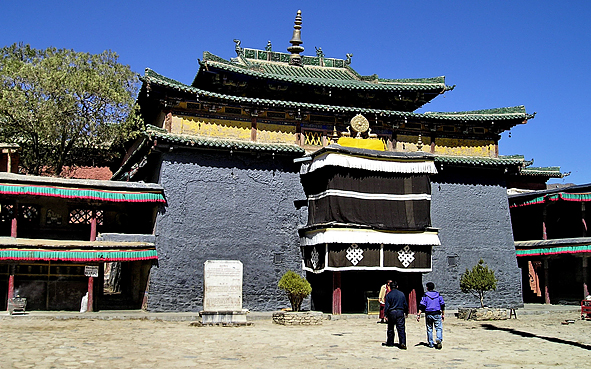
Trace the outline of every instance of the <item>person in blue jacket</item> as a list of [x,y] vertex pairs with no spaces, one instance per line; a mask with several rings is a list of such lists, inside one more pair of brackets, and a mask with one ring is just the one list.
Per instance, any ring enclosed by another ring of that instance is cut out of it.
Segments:
[[[440,292],[434,291],[435,285],[431,282],[426,283],[427,291],[423,296],[419,304],[419,312],[417,315],[417,321],[420,321],[421,312],[425,313],[427,336],[429,347],[434,348],[441,349],[442,347],[443,334],[442,323],[444,319],[445,302],[439,293]],[[436,342],[433,341],[433,327],[435,327],[436,333]]]
[[394,346],[394,327],[396,327],[399,341],[399,348],[405,350],[407,349],[406,343],[405,320],[408,310],[408,305],[404,293],[398,290],[398,286],[396,280],[389,283],[391,291],[386,295],[385,302],[385,315],[387,322],[387,341],[381,345],[386,346]]

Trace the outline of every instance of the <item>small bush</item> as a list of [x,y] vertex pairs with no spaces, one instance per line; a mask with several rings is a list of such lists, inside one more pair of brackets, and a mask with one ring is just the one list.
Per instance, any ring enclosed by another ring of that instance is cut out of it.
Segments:
[[307,297],[311,293],[312,289],[310,283],[306,279],[302,277],[298,274],[293,271],[289,270],[282,276],[278,283],[278,287],[286,292],[289,300],[291,304],[293,311],[300,311],[302,300]]
[[467,293],[471,293],[480,299],[481,307],[484,307],[484,295],[486,291],[496,290],[498,280],[495,276],[494,271],[488,268],[484,263],[483,259],[479,259],[481,260],[470,270],[467,269],[462,275],[460,281],[460,287],[462,292]]

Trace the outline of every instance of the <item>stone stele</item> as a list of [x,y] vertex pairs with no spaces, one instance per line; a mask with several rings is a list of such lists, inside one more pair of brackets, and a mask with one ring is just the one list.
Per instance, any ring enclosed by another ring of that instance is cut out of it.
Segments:
[[242,309],[242,289],[243,267],[242,262],[235,260],[209,260],[204,263],[204,286],[203,309],[200,313],[203,324],[239,324],[246,323],[246,311]]

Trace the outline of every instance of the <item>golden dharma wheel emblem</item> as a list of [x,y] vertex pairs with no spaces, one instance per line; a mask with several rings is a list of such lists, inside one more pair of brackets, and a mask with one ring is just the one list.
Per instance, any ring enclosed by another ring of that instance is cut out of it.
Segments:
[[363,115],[359,114],[358,114],[352,118],[350,124],[353,129],[358,133],[362,133],[366,132],[369,128],[369,122]]

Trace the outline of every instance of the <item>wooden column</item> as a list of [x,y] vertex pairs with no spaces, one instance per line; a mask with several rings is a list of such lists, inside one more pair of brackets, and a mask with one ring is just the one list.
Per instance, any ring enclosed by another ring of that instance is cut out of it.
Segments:
[[551,304],[550,300],[549,281],[549,259],[544,257],[543,261],[544,273],[544,296],[545,304]]
[[295,129],[296,131],[295,136],[296,144],[301,146],[304,145],[305,141],[303,138],[301,127],[301,122],[299,121],[297,121],[295,125]]
[[164,126],[165,130],[170,133],[172,130],[172,112],[168,110],[168,111],[163,112],[165,113]]
[[[256,115],[252,115],[251,118],[251,141],[257,141],[257,120]],[[252,114],[257,114],[255,113],[254,113]]]
[[547,212],[547,206],[544,202],[543,209],[543,213],[542,234],[542,238],[543,240],[547,240],[547,230],[546,226]]
[[94,209],[91,210],[90,226],[91,224],[90,237],[90,241],[94,241],[96,240],[97,228],[97,211]]
[[416,289],[413,288],[410,292],[408,296],[408,303],[409,309],[408,314],[411,315],[416,315],[418,312],[417,302],[417,298]]
[[583,226],[582,238],[587,236],[587,226],[585,218],[586,216],[585,202],[581,202],[581,218]]
[[17,236],[17,225],[19,202],[15,201],[13,209],[13,213],[11,221],[11,237],[16,238]]
[[588,256],[584,255],[583,254],[582,261],[582,271],[583,291],[583,299],[587,297],[589,295],[588,280]]
[[336,315],[340,315],[341,313],[341,272],[335,271],[337,272],[333,272],[333,295],[332,314]]
[[94,277],[89,276],[88,279],[88,300],[87,311],[89,312],[93,312],[93,297],[94,281]]
[[7,168],[6,172],[11,173],[12,171],[12,159],[11,154],[12,150],[11,149],[7,149]]
[[434,134],[432,135],[431,136],[430,153],[434,154],[435,152],[436,147],[435,140],[436,139]]
[[14,297],[15,293],[14,282],[15,266],[13,265],[9,265],[9,276],[8,285],[7,304],[7,308],[8,306],[8,300]]

